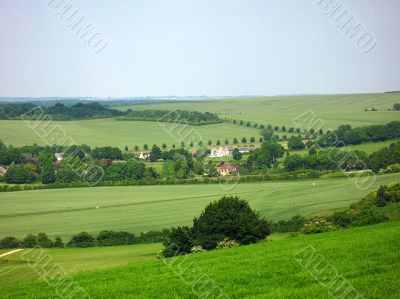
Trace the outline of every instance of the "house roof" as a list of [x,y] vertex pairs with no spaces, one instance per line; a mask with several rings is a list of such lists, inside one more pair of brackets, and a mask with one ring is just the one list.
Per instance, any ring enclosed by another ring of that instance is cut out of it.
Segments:
[[234,171],[239,169],[240,167],[241,166],[237,164],[225,163],[223,164],[222,164],[218,166],[217,167],[218,170],[227,171]]

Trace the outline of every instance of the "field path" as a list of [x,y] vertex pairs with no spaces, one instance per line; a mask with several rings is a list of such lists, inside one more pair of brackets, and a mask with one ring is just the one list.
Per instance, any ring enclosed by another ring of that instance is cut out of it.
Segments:
[[0,258],[3,257],[10,255],[23,250],[24,249],[19,248],[21,249],[17,249],[6,252],[7,253],[0,254]]

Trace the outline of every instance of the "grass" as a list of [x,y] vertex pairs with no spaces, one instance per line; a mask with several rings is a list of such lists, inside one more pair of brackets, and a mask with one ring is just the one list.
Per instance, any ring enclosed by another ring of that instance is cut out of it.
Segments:
[[[211,298],[220,290],[230,298],[332,298],[327,291],[332,290],[319,283],[314,277],[295,260],[294,255],[311,245],[316,252],[308,268],[315,273],[321,273],[321,278],[326,277],[326,283],[334,280],[336,272],[348,282],[365,298],[399,298],[400,262],[400,222],[396,222],[349,229],[329,233],[279,240],[191,255],[173,260],[169,259],[141,262],[111,269],[90,271],[73,275],[72,279],[93,298],[198,298],[192,290],[200,291],[201,282],[208,280],[208,291],[212,287],[217,286]],[[4,298],[56,298],[55,289],[42,282],[14,284],[4,287],[0,295]],[[334,270],[330,272],[315,272],[323,271],[325,265],[330,265]],[[317,263],[323,259],[323,264]]]
[[[165,143],[170,147],[174,144],[179,147],[182,139],[184,140],[188,147],[191,141],[187,138],[193,138],[196,146],[200,138],[206,145],[209,139],[215,145],[218,138],[223,143],[226,137],[231,141],[236,137],[239,141],[243,136],[250,140],[250,137],[259,137],[259,130],[225,123],[205,126],[190,126],[178,125],[176,128],[167,130],[155,122],[139,121],[117,121],[113,119],[99,119],[95,120],[69,121],[55,121],[48,130],[57,126],[61,127],[65,132],[66,136],[72,139],[74,144],[86,144],[92,146],[116,146],[122,149],[126,144],[131,151],[137,144],[142,150],[143,144],[147,143],[150,149],[153,144],[162,145],[160,144]],[[54,135],[50,134],[46,140],[38,136],[35,131],[27,126],[27,124],[19,120],[0,120],[0,138],[4,143],[19,146],[31,144],[35,143],[43,145],[47,142],[51,145],[56,143],[61,145],[63,138],[51,139]]]
[[[380,94],[315,95],[297,96],[279,96],[248,98],[214,100],[202,101],[191,101],[175,103],[143,104],[139,105],[117,106],[116,108],[123,110],[130,108],[139,110],[154,109],[174,110],[178,109],[187,110],[218,113],[221,118],[228,117],[226,118],[241,119],[247,121],[256,122],[260,124],[284,125],[287,127],[298,127],[292,122],[302,114],[307,112],[311,112],[315,113],[316,118],[323,120],[326,128],[335,129],[342,124],[349,124],[353,126],[364,126],[374,124],[383,124],[400,119],[400,112],[392,111],[387,110],[393,107],[394,103],[399,102],[400,98],[399,93],[382,93]],[[373,106],[379,110],[374,112],[364,111],[365,107],[370,110]]]
[[29,233],[45,232],[53,237],[57,235],[61,236],[64,240],[73,234],[85,231],[96,233],[104,229],[113,230],[123,230],[131,232],[138,232],[161,229],[166,227],[190,224],[194,216],[198,216],[209,202],[228,194],[237,195],[249,201],[250,205],[264,216],[274,220],[285,219],[297,214],[307,215],[315,212],[344,207],[358,200],[363,196],[383,184],[399,181],[400,174],[377,176],[373,187],[364,191],[357,188],[354,182],[347,178],[298,181],[285,181],[254,183],[240,183],[230,191],[217,184],[199,185],[132,186],[84,188],[12,192],[0,193],[0,237],[11,235],[22,237]]
[[[136,244],[138,245],[107,247],[81,248],[53,249],[44,249],[44,254],[51,256],[52,262],[59,265],[69,274],[96,269],[102,269],[135,263],[153,259],[163,246],[160,244]],[[41,253],[40,249],[29,250],[25,250],[0,259],[0,286],[16,283],[17,282],[35,280],[38,276],[27,263],[21,261],[26,260],[34,262],[35,257],[39,256]]]

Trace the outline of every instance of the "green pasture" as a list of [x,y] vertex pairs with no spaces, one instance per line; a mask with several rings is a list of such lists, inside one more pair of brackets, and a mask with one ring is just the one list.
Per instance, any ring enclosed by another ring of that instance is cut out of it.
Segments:
[[[337,296],[345,294],[346,289],[352,292],[352,298],[395,298],[399,298],[400,264],[400,222],[394,222],[342,230],[335,232],[278,240],[233,248],[219,250],[170,259],[147,261],[109,269],[89,271],[72,275],[71,279],[92,298],[198,298],[199,294],[208,294],[208,298],[217,298],[221,293],[231,298],[332,298],[331,293]],[[56,289],[43,282],[15,284],[3,287],[0,298],[56,298]],[[347,283],[343,289],[337,288],[341,282]],[[75,261],[81,254],[76,252],[77,257],[70,257]],[[316,279],[322,279],[323,284]]]
[[[46,128],[39,126],[37,130],[31,129],[24,121],[18,120],[0,120],[0,138],[4,143],[16,146],[28,145],[35,143],[43,145],[64,144],[86,144],[92,146],[116,146],[122,149],[126,144],[131,151],[137,144],[142,150],[143,144],[147,143],[150,149],[153,144],[160,145],[165,142],[170,148],[174,143],[178,148],[182,139],[188,147],[192,138],[195,145],[201,140],[205,146],[210,139],[215,144],[218,139],[223,143],[226,137],[231,142],[235,137],[239,140],[243,137],[250,139],[252,136],[259,139],[259,129],[244,127],[226,123],[203,126],[195,126],[177,125],[162,123],[143,121],[117,121],[113,119],[98,119],[96,120],[68,121],[54,121]],[[65,138],[70,138],[71,141],[65,142]],[[56,133],[60,132],[59,137],[55,138]]]
[[[297,119],[303,114],[311,112],[315,116],[314,120],[307,118],[306,122],[313,121],[321,119],[326,129],[335,129],[342,124],[349,124],[353,126],[364,126],[374,124],[384,124],[396,120],[400,120],[400,111],[387,111],[396,103],[400,102],[400,93],[381,93],[379,94],[359,94],[325,95],[283,96],[276,96],[249,98],[244,98],[198,101],[189,101],[174,103],[164,103],[116,106],[115,108],[125,110],[129,108],[140,110],[152,109],[175,110],[176,109],[218,113],[221,118],[241,119],[247,121],[256,122],[260,124],[269,124],[290,127],[298,127],[293,121]],[[379,111],[363,111],[366,109],[370,109],[373,107]]]
[[247,183],[220,185],[216,184],[147,186],[134,186],[79,188],[9,192],[0,193],[0,238],[8,235],[23,237],[29,233],[45,232],[53,237],[59,235],[65,240],[73,234],[85,231],[92,233],[97,233],[102,230],[122,230],[136,233],[151,230],[156,230],[172,226],[190,224],[193,218],[198,215],[210,201],[218,199],[225,195],[237,195],[249,201],[251,206],[267,218],[275,220],[285,219],[297,214],[307,215],[314,212],[343,207],[361,199],[364,195],[376,189],[383,184],[399,181],[400,174],[377,176],[373,186],[367,190],[359,190],[354,181],[347,178],[297,181],[285,181],[254,183]]
[[[69,275],[74,273],[96,269],[101,269],[141,262],[148,260],[154,259],[156,255],[162,248],[162,244],[136,244],[138,245],[107,247],[77,248],[25,249],[22,251],[0,258],[0,287],[5,285],[23,281],[33,280],[38,278],[38,274],[28,265],[27,261],[34,263],[37,257],[47,255],[51,257],[51,262],[60,266]],[[42,263],[46,262],[44,258]]]

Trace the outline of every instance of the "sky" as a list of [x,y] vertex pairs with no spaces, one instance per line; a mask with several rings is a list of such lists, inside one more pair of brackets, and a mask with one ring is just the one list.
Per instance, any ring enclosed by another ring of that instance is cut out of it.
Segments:
[[[327,0],[278,0],[274,1],[256,0],[90,0],[0,0],[0,97],[107,97],[176,96],[204,95],[217,96],[380,92],[400,89],[400,0],[338,0],[332,8],[326,5]],[[345,29],[341,29],[346,18],[363,30],[350,38]],[[90,25],[87,35],[81,36],[84,31],[76,32],[80,25]]]

